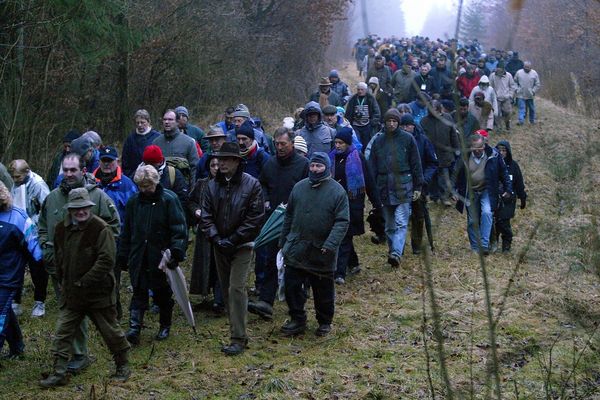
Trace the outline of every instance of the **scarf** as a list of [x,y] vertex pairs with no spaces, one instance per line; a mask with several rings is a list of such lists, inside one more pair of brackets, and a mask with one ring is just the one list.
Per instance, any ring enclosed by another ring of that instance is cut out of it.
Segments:
[[257,152],[258,146],[257,142],[255,139],[252,144],[249,148],[244,150],[240,150],[240,155],[245,159],[249,159]]
[[354,199],[358,197],[358,195],[365,193],[365,179],[360,156],[354,145],[350,145],[345,153],[337,153],[335,149],[329,153],[330,160],[332,161],[332,175],[335,176],[335,158],[336,154],[342,154],[342,156],[346,158],[345,169],[347,189],[349,199]]

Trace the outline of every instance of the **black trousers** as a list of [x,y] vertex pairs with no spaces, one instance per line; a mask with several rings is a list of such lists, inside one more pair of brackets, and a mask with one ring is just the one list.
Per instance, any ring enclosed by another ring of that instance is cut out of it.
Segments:
[[[276,297],[278,286],[278,272],[276,263],[276,259],[278,250],[276,243],[274,242],[266,245],[260,250],[260,254],[264,256],[263,280],[261,289],[260,290],[259,300],[264,301],[273,306]],[[256,254],[257,261],[259,257],[259,252],[257,249]]]
[[335,307],[334,303],[335,299],[334,271],[315,272],[286,266],[285,275],[285,295],[291,319],[304,323],[307,321],[305,308],[304,308],[307,298],[304,288],[306,282],[309,282],[313,292],[314,306],[316,313],[316,318],[319,324],[331,324],[334,315]]
[[160,325],[167,326],[171,325],[171,318],[174,302],[171,289],[166,280],[166,275],[162,274],[161,278],[149,279],[149,272],[145,271],[141,271],[138,281],[133,287],[133,292],[130,304],[130,310],[148,310],[149,295],[148,290],[152,290],[153,294],[154,303],[160,307]]
[[510,250],[511,245],[513,236],[510,219],[496,219],[495,224],[495,228],[496,242],[500,236],[502,239],[502,250]]
[[[47,295],[47,288],[49,277],[48,273],[45,268],[42,262],[37,263],[29,262],[29,268],[31,275],[32,282],[34,287],[34,300],[37,301],[45,302]],[[20,288],[15,295],[14,302],[20,304],[21,304],[22,300],[22,296],[23,288]]]

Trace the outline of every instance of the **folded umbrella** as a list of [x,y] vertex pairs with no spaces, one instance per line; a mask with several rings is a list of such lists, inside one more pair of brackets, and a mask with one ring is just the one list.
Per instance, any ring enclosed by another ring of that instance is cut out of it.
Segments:
[[167,264],[171,261],[171,255],[170,248],[162,252],[163,256],[159,264],[159,269],[165,272],[176,301],[180,307],[187,321],[192,327],[195,334],[196,332],[195,321],[188,295],[188,290],[184,274],[179,266],[174,269],[167,268]]
[[273,212],[263,226],[258,236],[254,242],[254,247],[258,248],[267,244],[275,240],[278,240],[282,230],[285,213],[286,209],[286,205],[280,204]]

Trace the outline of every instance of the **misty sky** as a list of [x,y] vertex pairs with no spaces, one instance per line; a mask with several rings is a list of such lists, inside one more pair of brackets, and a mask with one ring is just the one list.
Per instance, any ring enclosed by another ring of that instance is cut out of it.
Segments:
[[[417,34],[436,38],[452,37],[454,32],[455,16],[458,0],[366,0],[368,30],[372,33],[376,33],[382,36],[413,36]],[[365,36],[361,4],[362,0],[355,0],[354,12],[350,14],[353,21],[351,35],[353,39]]]

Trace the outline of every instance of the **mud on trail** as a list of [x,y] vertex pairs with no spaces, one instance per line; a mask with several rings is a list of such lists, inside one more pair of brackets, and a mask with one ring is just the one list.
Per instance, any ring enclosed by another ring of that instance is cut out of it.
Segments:
[[[470,253],[466,231],[466,216],[442,205],[430,204],[436,251],[431,257],[431,280],[438,306],[440,335],[435,338],[430,299],[430,287],[423,285],[424,259],[411,254],[408,243],[400,268],[392,269],[386,263],[387,247],[372,245],[369,233],[355,239],[363,271],[337,286],[336,313],[332,335],[318,339],[312,331],[317,327],[310,298],[308,303],[309,331],[298,338],[285,338],[278,332],[287,317],[285,303],[276,302],[273,322],[266,322],[249,314],[249,349],[240,357],[228,358],[219,351],[229,336],[227,320],[204,310],[196,313],[198,333],[195,337],[178,310],[175,314],[171,337],[162,343],[151,340],[158,327],[158,316],[148,315],[141,345],[131,351],[132,378],[125,384],[106,383],[112,364],[95,328],[90,329],[90,349],[96,360],[90,369],[72,379],[71,385],[42,393],[35,385],[41,373],[51,368],[50,347],[57,307],[50,295],[46,317],[34,320],[26,314],[20,319],[27,347],[25,359],[1,362],[0,377],[3,394],[13,393],[15,398],[58,399],[68,398],[141,399],[219,398],[228,399],[410,399],[431,398],[430,386],[438,399],[449,397],[440,367],[440,338],[448,377],[455,398],[487,398],[493,386],[491,348],[479,256]],[[569,112],[541,98],[537,100],[539,124],[515,127],[510,135],[492,134],[491,144],[505,138],[511,142],[514,158],[521,164],[529,197],[526,210],[518,210],[512,224],[515,236],[511,255],[495,253],[485,259],[495,327],[502,398],[597,398],[600,366],[597,324],[600,319],[599,277],[600,271],[600,242],[597,219],[600,201],[600,122]],[[347,62],[337,68],[353,90],[359,79],[353,62]],[[32,306],[30,291],[24,297],[26,310]],[[126,302],[130,295],[124,288],[122,295]],[[272,121],[280,121],[283,115],[276,115]]]

